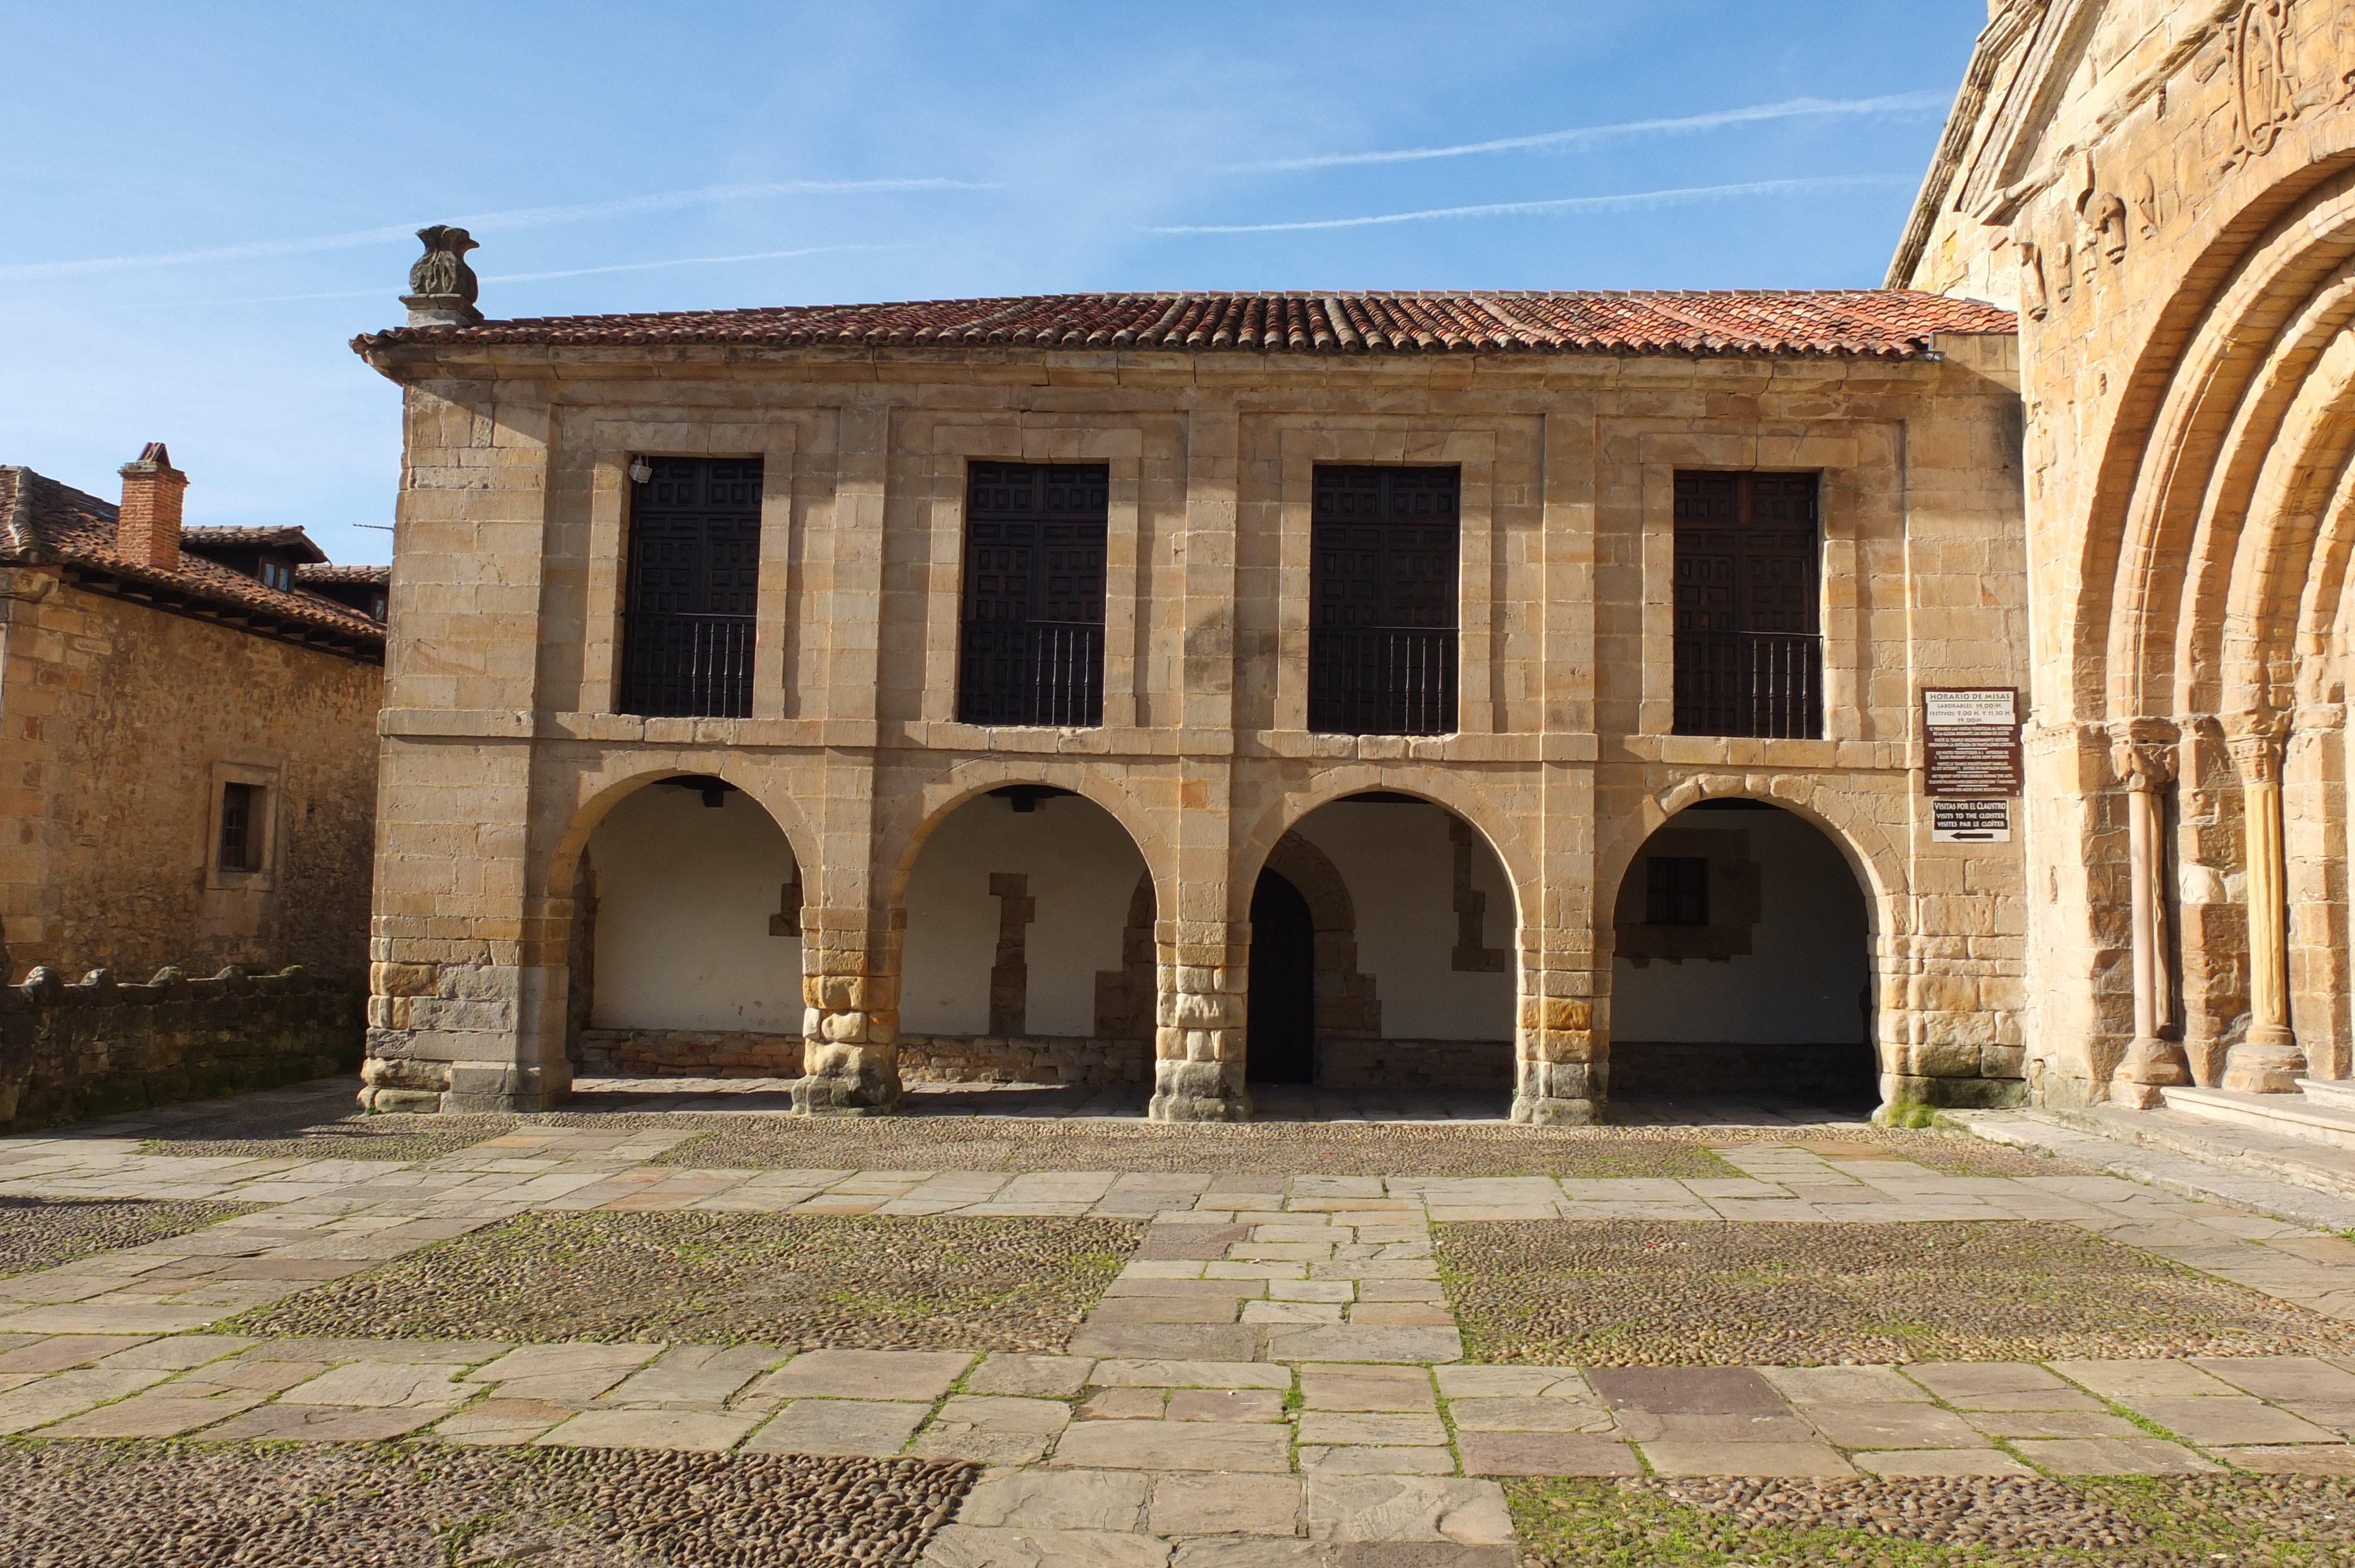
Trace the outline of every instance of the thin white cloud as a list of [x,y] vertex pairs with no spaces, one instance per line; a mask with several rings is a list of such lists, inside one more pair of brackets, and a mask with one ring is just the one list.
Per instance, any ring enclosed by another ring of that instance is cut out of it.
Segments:
[[913,245],[847,244],[810,247],[765,252],[678,259],[527,273],[482,277],[484,284],[517,282],[709,264],[732,263],[791,258],[834,252],[917,249]]
[[[468,228],[516,229],[772,196],[797,195],[841,195],[907,191],[988,189],[986,185],[938,177],[835,182],[801,181],[715,186],[595,202],[464,216],[445,220]],[[418,224],[410,223],[332,235],[187,250],[61,261],[0,264],[0,281],[76,275],[288,255],[353,248],[413,238]]]
[[1840,187],[1916,184],[1911,177],[1859,175],[1803,177],[1625,194],[1470,206],[1349,217],[1252,224],[1160,226],[1146,228],[1144,232],[1167,235],[1224,235],[1344,228],[1467,217],[1593,211],[1639,210],[1737,197]]
[[1328,154],[1229,165],[1223,172],[1284,172],[1359,164],[1400,163],[1537,149],[1570,149],[1641,136],[1685,134],[1732,125],[1797,117],[1854,115],[1895,115],[1939,111],[1947,104],[1945,97],[1928,90],[1851,100],[1808,98],[1683,117],[1653,119],[1438,147]]
[[[918,249],[911,245],[847,244],[801,248],[767,252],[679,259],[517,274],[485,276],[478,281],[486,285],[501,284],[698,265],[731,263],[792,258],[834,252]],[[365,298],[389,298],[398,292],[394,286],[382,285],[370,289],[223,299],[142,302],[129,308],[187,308]]]

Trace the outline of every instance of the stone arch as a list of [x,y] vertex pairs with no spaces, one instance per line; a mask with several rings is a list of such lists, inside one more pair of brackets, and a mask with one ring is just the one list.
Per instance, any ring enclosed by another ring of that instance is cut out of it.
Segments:
[[563,827],[549,847],[540,883],[544,898],[570,900],[581,856],[596,827],[625,799],[665,779],[688,775],[717,777],[735,786],[771,817],[783,834],[805,881],[817,865],[813,851],[816,837],[793,797],[772,785],[766,770],[730,752],[676,757],[670,765],[647,768],[639,755],[618,754],[571,776],[576,805],[562,818]]
[[[1743,792],[1700,799],[1663,821],[1629,858],[1668,876],[1621,875],[1609,915],[1596,918],[1597,983],[1607,1001],[1609,1082],[1614,1096],[1661,1097],[1677,1105],[1699,1096],[1791,1097],[1816,1107],[1850,1103],[1859,1111],[1881,1101],[1883,1075],[1909,1070],[1884,1046],[1875,1015],[1876,945],[1872,938],[1870,892],[1833,835],[1807,816]],[[1968,1065],[1976,1077],[1981,1064],[1975,1050]]]
[[1527,930],[1539,917],[1540,885],[1537,866],[1521,846],[1499,838],[1482,820],[1496,809],[1496,801],[1481,792],[1487,775],[1455,773],[1425,765],[1367,764],[1339,767],[1316,775],[1308,789],[1286,793],[1258,815],[1233,844],[1227,895],[1230,919],[1246,920],[1252,888],[1275,846],[1293,828],[1316,810],[1354,794],[1380,790],[1414,795],[1453,814],[1476,832],[1504,870],[1515,901],[1515,929]]
[[1003,786],[1031,784],[1067,789],[1105,810],[1129,834],[1153,878],[1156,908],[1176,908],[1175,852],[1150,815],[1118,780],[1093,765],[1010,757],[970,759],[954,766],[911,795],[879,826],[872,860],[888,907],[900,907],[907,884],[926,840],[952,812],[976,797]]
[[1619,888],[1644,843],[1670,819],[1703,799],[1748,798],[1787,810],[1815,826],[1841,854],[1865,894],[1869,930],[1878,944],[1911,930],[1902,905],[1907,894],[1906,856],[1878,825],[1858,814],[1849,797],[1812,777],[1793,775],[1762,779],[1749,776],[1696,775],[1646,797],[1639,817],[1613,824],[1597,845],[1593,885],[1595,923],[1600,929],[1616,901]]
[[[1173,895],[1167,841],[1119,781],[1093,765],[1009,757],[969,759],[895,797],[901,804],[880,822],[871,853],[870,904],[854,914],[867,922],[870,1007],[890,1006],[900,1041],[921,1075],[1012,1082],[1128,1082],[1149,1071],[1163,958],[1160,924]],[[982,810],[986,795],[1021,786],[1063,792],[1077,799],[1038,803],[1048,816],[1018,815],[1002,823]],[[1077,808],[1084,818],[1050,827]]]
[[2303,299],[2310,288],[2282,281],[2303,251],[2309,278],[2317,245],[2343,245],[2347,187],[2345,151],[2355,143],[2355,116],[2335,115],[2285,141],[2273,155],[2246,162],[2184,220],[2191,230],[2177,249],[2190,259],[2151,290],[2163,297],[2104,428],[2088,431],[2084,444],[2101,456],[2087,466],[2083,529],[2052,583],[2063,630],[2062,682],[2039,697],[2054,719],[2147,711],[2139,682],[2152,632],[2167,643],[2173,614],[2147,618],[2144,609],[2172,595],[2169,574],[2179,571],[2216,450],[2249,383],[2250,356],[2238,347],[2269,300]]
[[[2263,380],[2269,367],[2281,373],[2280,341],[2355,254],[2355,175],[2326,168],[2303,170],[2238,203],[2218,202],[2210,242],[2170,291],[2105,442],[2081,548],[2084,585],[2073,634],[2081,672],[2106,665],[2106,708],[2116,716],[2145,715],[2174,693],[2183,606],[2216,576],[2211,548],[2209,567],[2186,576],[2182,563],[2199,558],[2200,534],[2236,533],[2268,439],[2296,387],[2294,372],[2271,387]],[[2314,351],[2311,332],[2293,355]]]
[[2243,422],[2228,469],[2234,493],[2220,497],[2196,538],[2195,594],[2180,611],[2173,696],[2177,712],[2274,710],[2283,705],[2296,681],[2281,662],[2295,659],[2298,624],[2296,612],[2320,535],[2323,509],[2341,482],[2355,434],[2355,347],[2342,329],[2355,319],[2355,266],[2342,266],[2321,293],[2307,302],[2284,339],[2272,344],[2263,376],[2274,394],[2264,400],[2272,417]]
[[[557,833],[544,873],[550,892],[537,901],[544,952],[563,964],[563,1016],[567,1054],[581,1069],[635,1075],[794,1075],[799,1071],[804,961],[799,922],[805,880],[813,873],[806,828],[797,809],[763,799],[762,770],[725,756],[677,758],[667,768],[587,768],[566,779],[579,803]],[[691,827],[648,794],[677,796],[657,786],[684,778],[719,779],[733,787],[720,801],[731,810]],[[599,836],[626,825],[629,831],[609,840]],[[650,812],[623,823],[643,803]]]

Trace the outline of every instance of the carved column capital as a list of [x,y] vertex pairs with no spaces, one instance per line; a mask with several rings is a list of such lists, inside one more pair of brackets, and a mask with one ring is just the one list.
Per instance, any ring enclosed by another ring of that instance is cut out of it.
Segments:
[[2252,711],[2225,716],[2224,725],[2228,745],[2243,780],[2251,783],[2279,783],[2283,744],[2289,731],[2288,715],[2276,713]]
[[2175,739],[2171,734],[2162,738],[2145,736],[2130,730],[2114,738],[2111,748],[2111,761],[2114,773],[2127,789],[2138,791],[2156,791],[2174,780],[2178,768]]

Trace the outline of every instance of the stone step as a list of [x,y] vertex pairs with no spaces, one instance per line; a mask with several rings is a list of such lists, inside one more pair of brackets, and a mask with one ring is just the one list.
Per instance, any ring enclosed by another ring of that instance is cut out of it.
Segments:
[[2296,1081],[2307,1099],[2316,1106],[2355,1115],[2355,1080],[2318,1080],[2301,1077]]
[[[2333,1230],[2355,1228],[2355,1151],[2255,1127],[2211,1121],[2173,1110],[2137,1111],[2105,1105],[2006,1113],[1971,1113],[1955,1117],[1979,1134],[2002,1141],[2052,1148],[2054,1152],[2190,1196],[2226,1202],[2284,1220]],[[2117,1151],[2113,1156],[2072,1133],[2094,1135]],[[2036,1123],[2053,1128],[2056,1137],[2037,1137]]]
[[2161,1091],[2167,1109],[2207,1121],[2263,1131],[2355,1151],[2355,1104],[2339,1106],[2311,1098],[2306,1094],[2257,1094],[2205,1087],[2169,1087]]

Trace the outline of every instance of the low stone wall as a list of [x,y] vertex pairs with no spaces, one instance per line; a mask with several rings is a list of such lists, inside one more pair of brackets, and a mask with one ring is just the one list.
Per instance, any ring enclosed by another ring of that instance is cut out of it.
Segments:
[[1316,1044],[1316,1083],[1324,1087],[1386,1089],[1480,1089],[1509,1094],[1517,1077],[1512,1042],[1327,1039]]
[[[1151,1047],[1148,1042],[1066,1037],[994,1037],[962,1035],[903,1035],[899,1042],[899,1065],[903,1082],[1071,1085],[1146,1084],[1151,1080]],[[580,1071],[586,1075],[799,1078],[804,1073],[801,1036],[743,1032],[587,1029],[580,1033]]]
[[1863,1044],[1764,1045],[1740,1044],[1614,1042],[1611,1053],[1609,1087],[1613,1096],[1747,1095],[1781,1098],[1828,1096],[1846,1100],[1874,1098],[1880,1087],[1874,1049]]
[[356,1070],[363,1050],[365,987],[357,980],[291,968],[279,973],[252,975],[234,965],[208,979],[192,980],[167,967],[144,984],[117,984],[104,969],[66,985],[48,969],[35,969],[22,984],[0,987],[0,1128],[21,1131],[159,1104],[231,1094]]
[[904,1081],[964,1082],[1085,1086],[1145,1085],[1153,1081],[1153,1053],[1150,1042],[1076,1037],[999,1037],[956,1035],[907,1036],[900,1040],[900,1071]]
[[579,1035],[581,1074],[588,1075],[800,1078],[803,1075],[803,1043],[800,1035],[751,1032],[633,1029],[583,1029]]

